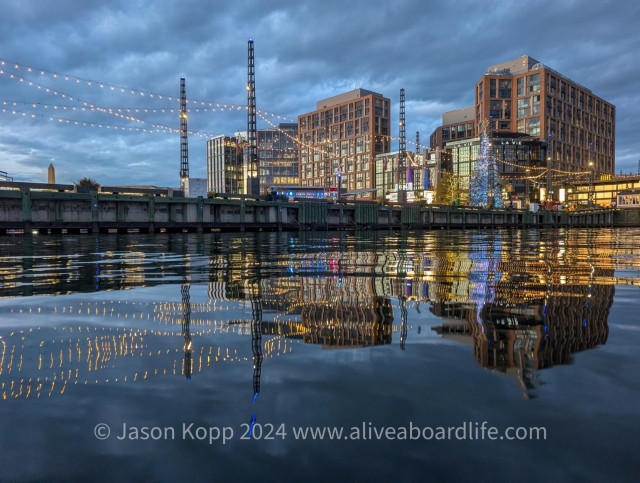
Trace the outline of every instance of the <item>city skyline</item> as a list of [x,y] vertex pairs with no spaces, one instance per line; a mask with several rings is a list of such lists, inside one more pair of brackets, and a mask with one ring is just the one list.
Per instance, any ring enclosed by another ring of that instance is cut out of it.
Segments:
[[[189,106],[189,129],[205,136],[189,136],[190,172],[192,177],[206,177],[206,141],[216,135],[229,135],[246,128],[246,40],[255,39],[257,108],[265,113],[258,117],[258,129],[293,120],[299,115],[314,110],[315,102],[359,87],[378,92],[391,100],[390,136],[397,137],[399,88],[406,88],[407,149],[412,149],[415,132],[420,131],[423,146],[441,120],[442,113],[473,103],[472,83],[479,81],[488,66],[528,54],[587,87],[596,95],[616,105],[616,172],[636,172],[640,151],[637,137],[640,121],[633,113],[640,104],[640,95],[625,86],[626,79],[638,78],[640,71],[634,54],[639,44],[633,21],[640,9],[635,3],[593,5],[579,1],[558,5],[543,1],[525,5],[503,1],[493,12],[471,2],[463,9],[407,1],[398,4],[368,3],[312,5],[277,2],[268,6],[253,1],[233,6],[170,2],[111,2],[100,7],[72,1],[52,5],[36,1],[5,6],[0,25],[0,58],[8,62],[2,66],[0,112],[0,169],[20,181],[46,181],[50,162],[55,165],[57,182],[68,183],[89,175],[102,184],[146,184],[177,186],[180,156],[178,107],[179,77],[186,77],[187,99],[200,101]],[[82,111],[84,102],[113,112]],[[241,107],[220,112],[215,103]],[[104,127],[83,127],[82,122],[100,124]],[[109,86],[126,87],[124,94]],[[172,96],[173,100],[159,99],[157,95]],[[150,133],[134,129],[164,130]],[[391,141],[391,150],[397,149],[397,141]],[[59,94],[44,92],[47,86]],[[46,72],[28,72],[29,67]]]

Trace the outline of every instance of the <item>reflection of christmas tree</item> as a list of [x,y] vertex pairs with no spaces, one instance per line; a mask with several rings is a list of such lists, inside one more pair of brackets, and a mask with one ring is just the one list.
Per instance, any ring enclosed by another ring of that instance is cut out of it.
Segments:
[[502,183],[497,171],[496,163],[490,151],[489,141],[485,128],[481,135],[481,143],[477,159],[475,163],[474,174],[470,184],[470,204],[473,206],[485,206],[490,204],[496,207],[503,207],[502,192]]

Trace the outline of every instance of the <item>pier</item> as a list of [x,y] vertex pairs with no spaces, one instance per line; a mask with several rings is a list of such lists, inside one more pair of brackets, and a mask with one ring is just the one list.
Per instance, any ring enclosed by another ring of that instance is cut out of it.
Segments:
[[0,189],[0,234],[15,233],[78,233],[179,232],[344,230],[473,228],[582,227],[640,226],[640,209],[576,211],[545,211],[535,212],[513,209],[486,209],[463,206],[404,204],[380,204],[366,201],[332,203],[320,201],[303,201],[291,202],[225,198],[187,198],[179,196],[157,196],[152,193],[136,195],[91,192],[37,191],[24,186],[17,189]]

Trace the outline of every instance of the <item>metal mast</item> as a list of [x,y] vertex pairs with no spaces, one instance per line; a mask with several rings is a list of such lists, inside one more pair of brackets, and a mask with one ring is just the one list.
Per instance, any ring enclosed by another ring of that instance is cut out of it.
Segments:
[[405,92],[404,88],[400,88],[400,103],[399,126],[399,151],[397,167],[398,198],[398,202],[402,203],[406,202],[406,193],[405,189],[406,181],[406,147],[405,124]]
[[257,136],[255,84],[254,41],[250,39],[248,42],[248,72],[247,95],[247,144],[244,151],[245,189],[247,195],[259,196],[259,177],[257,147]]
[[185,78],[181,78],[180,81],[180,144],[181,148],[180,163],[180,175],[181,181],[189,177],[188,154],[188,143],[187,114],[186,99]]

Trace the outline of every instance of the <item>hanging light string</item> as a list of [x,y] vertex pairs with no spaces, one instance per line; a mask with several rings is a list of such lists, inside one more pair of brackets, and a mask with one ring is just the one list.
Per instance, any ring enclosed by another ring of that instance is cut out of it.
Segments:
[[[180,102],[179,97],[111,84],[105,82],[84,78],[69,74],[63,74],[10,61],[4,59],[0,59],[0,74],[4,73],[8,75],[12,78],[18,77],[22,83],[25,78],[14,75],[13,71],[24,71],[28,73],[33,73],[59,80],[63,80],[73,82],[78,85],[85,85],[112,92],[124,94],[128,93],[137,96],[151,99],[168,100],[174,102]],[[189,99],[186,104],[198,105],[200,110],[207,111],[207,108],[213,112],[217,110],[239,111],[246,110],[246,106],[237,104],[216,102],[197,99]],[[297,119],[289,116],[275,114],[268,111],[261,110],[260,112],[264,115],[279,119],[293,121],[297,121]],[[8,71],[1,68],[3,66],[12,71]]]
[[[60,124],[109,129],[116,131],[142,132],[149,133],[180,133],[179,129],[169,127],[164,125],[156,124],[152,124],[151,128],[124,126],[98,122],[82,121],[61,117],[30,113],[25,112],[14,109],[1,108],[0,112],[9,114],[20,117],[35,119],[39,118],[51,121],[55,121]],[[196,132],[198,131],[188,131],[189,135],[210,139],[216,136],[215,134]]]
[[[132,107],[104,107],[103,109],[114,115],[121,117],[125,119],[140,122],[145,122],[133,117],[122,116],[123,113],[133,113],[137,114],[144,113],[163,114],[172,113],[180,113],[180,109],[168,108],[154,108]],[[40,102],[34,102],[10,100],[0,100],[1,104],[6,106],[11,105],[15,106],[22,105],[28,105],[34,108],[40,106],[46,109],[75,110],[90,111],[98,110],[98,107],[79,106],[64,104],[47,104]],[[196,112],[221,112],[225,110],[229,111],[233,111],[236,109],[228,108],[191,108],[186,110],[187,113]]]
[[[25,79],[17,76],[2,69],[0,69],[0,75],[7,75],[11,78],[30,86],[47,93],[67,99],[71,101],[82,103],[81,110],[90,111],[95,111],[121,118],[142,124],[146,124],[144,120],[131,116],[122,115],[117,109],[98,106],[78,97],[75,97],[66,93],[43,85],[37,82],[31,81],[25,81]],[[233,110],[233,108],[223,104],[223,108],[217,110]],[[25,105],[37,105],[41,103],[29,103],[25,102]],[[3,101],[9,103],[17,103],[20,101]],[[171,112],[179,112],[179,110],[170,109]],[[180,132],[177,130],[173,132]],[[69,110],[70,106],[67,107]]]

